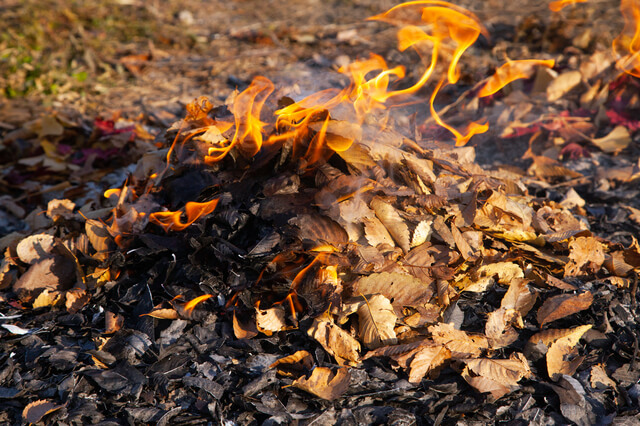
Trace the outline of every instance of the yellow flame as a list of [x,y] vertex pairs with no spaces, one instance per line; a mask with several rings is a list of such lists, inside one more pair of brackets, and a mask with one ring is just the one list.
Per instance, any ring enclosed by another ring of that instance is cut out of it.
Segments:
[[636,77],[640,77],[640,3],[636,0],[621,0],[620,8],[625,22],[624,28],[618,37],[613,41],[612,47],[616,55],[620,57],[617,61],[618,67],[623,71]]
[[201,296],[200,296],[193,299],[187,302],[184,306],[184,310],[188,313],[189,313],[200,303],[214,296],[211,294],[206,294]]
[[151,222],[160,226],[167,232],[171,230],[180,231],[185,229],[201,217],[209,214],[214,211],[219,200],[215,199],[204,203],[192,202],[185,203],[185,213],[187,217],[186,223],[181,221],[182,211],[157,212],[151,213],[149,218]]
[[549,9],[554,12],[557,12],[561,10],[565,7],[572,4],[583,3],[587,2],[587,0],[559,0],[555,1],[552,1],[549,5]]

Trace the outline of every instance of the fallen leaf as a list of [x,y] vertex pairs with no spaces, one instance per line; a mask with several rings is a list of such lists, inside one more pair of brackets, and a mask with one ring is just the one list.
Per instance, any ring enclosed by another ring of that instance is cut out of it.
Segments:
[[386,202],[379,198],[374,198],[371,202],[371,207],[374,211],[376,215],[380,220],[398,245],[406,253],[408,253],[410,249],[410,240],[408,227],[395,208]]
[[514,309],[500,308],[488,314],[487,321],[485,327],[485,334],[487,337],[491,348],[496,349],[508,346],[518,339],[518,333],[513,327],[514,324],[521,328],[524,326],[520,313]]
[[409,382],[414,383],[418,383],[430,372],[442,365],[446,360],[451,358],[451,351],[442,345],[434,345],[432,346],[424,346],[415,354],[410,364]]
[[552,343],[562,338],[569,336],[573,336],[572,339],[576,341],[587,331],[593,326],[591,325],[585,325],[567,329],[553,329],[543,330],[535,334],[529,339],[529,343],[535,345],[542,342],[545,346],[550,347]]
[[570,261],[565,266],[565,276],[595,275],[600,269],[605,260],[604,246],[595,237],[577,237],[569,243],[570,252],[569,257]]
[[574,333],[556,340],[549,348],[546,355],[548,376],[556,382],[562,375],[572,376],[585,358],[583,356],[579,356],[578,351],[575,346],[582,334],[578,333]]
[[628,147],[632,140],[630,132],[624,126],[616,126],[611,132],[602,138],[593,139],[590,141],[604,152],[611,153],[618,152]]
[[378,218],[375,217],[371,218],[364,218],[363,222],[365,226],[365,237],[367,241],[371,246],[376,247],[382,244],[385,244],[390,246],[394,246],[395,244],[392,238],[387,229]]
[[256,324],[258,331],[259,331],[269,336],[276,332],[283,330],[287,328],[285,321],[285,309],[281,304],[268,309],[260,309],[256,308]]
[[452,357],[457,359],[462,358],[467,358],[471,356],[480,356],[484,350],[488,349],[489,345],[486,337],[481,335],[469,335],[464,331],[455,329],[452,324],[442,323],[429,327],[428,331],[432,334],[432,338],[435,342],[446,346],[451,352]]
[[44,257],[49,257],[54,247],[55,243],[53,235],[41,233],[42,234],[37,234],[31,235],[21,240],[16,247],[16,252],[21,261],[27,264],[33,264]]
[[256,324],[256,322],[252,315],[251,316],[243,315],[240,319],[234,310],[233,317],[233,326],[234,334],[237,339],[250,339],[254,337],[259,334]]
[[381,294],[391,301],[394,306],[409,306],[411,307],[424,305],[430,300],[433,295],[434,290],[432,286],[425,282],[410,275],[394,272],[383,272],[359,278],[353,285],[352,293],[355,295],[362,294]]
[[58,410],[64,406],[64,404],[58,405],[52,402],[45,400],[38,400],[28,404],[24,409],[22,413],[22,417],[25,422],[30,423],[38,423],[47,415]]
[[604,390],[609,388],[616,389],[618,384],[614,381],[608,376],[606,372],[603,364],[598,364],[591,367],[590,382],[591,386],[595,389]]
[[465,366],[461,374],[464,380],[481,393],[490,393],[493,399],[496,400],[509,393],[512,391],[512,388],[498,381],[485,377],[476,375],[471,372],[468,366]]
[[74,314],[81,310],[88,302],[90,300],[90,296],[84,289],[74,288],[66,292],[65,306],[67,310],[70,314]]
[[177,319],[178,317],[178,313],[175,309],[169,308],[163,308],[159,309],[156,309],[148,313],[142,315],[160,319]]
[[347,363],[354,365],[360,362],[360,357],[359,352],[361,348],[358,341],[346,331],[339,327],[329,318],[322,316],[315,319],[311,327],[307,330],[307,334],[319,342],[325,349],[328,353],[335,357],[338,364],[343,365]]
[[111,334],[116,332],[121,329],[124,323],[124,318],[123,316],[107,310],[105,312],[105,334]]
[[35,299],[32,304],[32,308],[35,309],[51,306],[55,306],[62,301],[62,292],[48,289],[44,289]]
[[582,74],[576,70],[567,71],[560,75],[551,82],[547,88],[547,98],[549,102],[553,102],[562,98],[565,94],[569,92],[580,84],[582,80]]
[[67,199],[56,199],[49,201],[46,214],[55,222],[61,218],[69,220],[74,218],[75,214],[73,211],[76,206],[73,202]]
[[357,311],[359,320],[359,334],[360,338],[366,347],[372,349],[382,346],[396,343],[397,339],[394,329],[397,318],[389,299],[382,295],[377,294],[365,300],[365,303],[360,306]]
[[535,304],[537,297],[537,292],[530,287],[527,280],[523,278],[517,278],[512,280],[506,293],[501,302],[501,307],[507,309],[514,309],[519,312],[522,317],[526,316],[526,315]]
[[539,309],[537,313],[537,320],[541,327],[545,324],[589,308],[593,302],[593,295],[588,290],[583,293],[577,294],[564,294],[548,298]]
[[291,355],[278,359],[268,367],[271,368],[276,368],[278,374],[288,377],[298,377],[308,373],[314,365],[313,358],[310,353],[305,350],[300,350]]
[[304,376],[294,381],[291,385],[313,394],[323,399],[331,401],[336,399],[343,395],[348,390],[351,378],[351,375],[347,367],[339,367],[335,373],[329,368],[323,367],[316,367],[308,379]]
[[518,386],[518,382],[523,378],[527,378],[532,376],[527,360],[521,353],[513,353],[509,359],[491,359],[487,358],[465,359],[464,361],[469,369],[478,375],[512,387]]

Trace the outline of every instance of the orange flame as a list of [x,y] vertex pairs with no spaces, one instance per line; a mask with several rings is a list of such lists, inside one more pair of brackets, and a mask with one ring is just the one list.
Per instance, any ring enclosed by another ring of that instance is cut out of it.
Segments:
[[549,5],[549,9],[554,12],[558,12],[568,5],[587,2],[589,0],[558,0],[556,1],[552,1]]
[[170,230],[180,231],[185,229],[201,217],[209,214],[214,211],[219,200],[215,199],[204,203],[190,202],[186,203],[185,210],[187,218],[187,222],[182,222],[181,219],[182,211],[168,212],[159,212],[151,213],[149,218],[151,222],[160,226],[167,232]]
[[481,89],[478,94],[479,97],[485,97],[494,94],[513,81],[523,78],[530,78],[533,73],[533,67],[537,65],[544,66],[551,68],[555,65],[555,60],[538,60],[532,59],[530,60],[521,60],[509,61],[496,70],[494,74]]
[[214,296],[211,294],[206,294],[201,296],[200,296],[193,299],[184,304],[184,308],[185,312],[190,313],[191,313],[196,306],[200,303]]
[[640,3],[636,0],[621,0],[620,8],[625,22],[624,28],[620,35],[614,39],[612,48],[617,56],[622,56],[617,61],[618,67],[625,72],[636,77],[640,77]]

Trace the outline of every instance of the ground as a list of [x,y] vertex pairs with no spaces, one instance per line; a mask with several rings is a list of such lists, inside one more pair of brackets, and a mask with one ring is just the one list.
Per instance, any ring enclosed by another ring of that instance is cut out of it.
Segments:
[[[627,53],[612,48],[632,39],[634,20],[623,20],[624,11],[639,7],[633,0],[574,3],[554,13],[544,1],[456,1],[475,14],[487,30],[459,61],[460,81],[441,90],[435,105],[447,122],[462,130],[470,121],[489,122],[489,129],[462,147],[430,117],[428,100],[447,64],[440,62],[431,81],[396,108],[372,111],[364,120],[360,137],[336,112],[328,125],[335,144],[347,138],[369,154],[336,153],[323,165],[283,143],[246,159],[246,145],[213,166],[201,163],[202,146],[169,152],[181,119],[188,130],[228,120],[240,94],[259,75],[274,82],[273,102],[262,115],[270,132],[279,131],[266,114],[320,90],[346,86],[350,80],[337,69],[373,53],[406,70],[406,78],[394,88],[406,88],[421,77],[426,61],[412,50],[398,51],[395,25],[366,19],[394,7],[393,1],[266,1],[8,0],[3,7],[0,51],[0,246],[5,256],[0,267],[0,421],[4,423],[87,424],[264,424],[287,423],[314,424],[595,424],[640,422],[637,286],[640,220],[639,73],[617,61]],[[552,70],[540,66],[493,96],[477,98],[480,87],[506,60],[554,59]],[[177,222],[195,222],[179,230],[152,216],[159,210],[183,212]],[[212,203],[192,221],[186,207],[193,201]],[[214,108],[196,119],[200,96],[206,96]],[[113,187],[116,197],[102,196]]]

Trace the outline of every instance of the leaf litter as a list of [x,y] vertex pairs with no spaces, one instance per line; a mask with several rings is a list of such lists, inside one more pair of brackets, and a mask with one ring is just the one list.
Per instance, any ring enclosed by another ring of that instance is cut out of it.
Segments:
[[[353,116],[313,98],[301,103],[282,98],[277,108],[265,100],[276,87],[259,77],[219,108],[203,98],[187,105],[188,115],[152,143],[141,124],[118,118],[93,121],[92,147],[70,158],[67,143],[88,136],[80,123],[62,115],[45,115],[7,140],[27,139],[22,158],[8,169],[3,184],[12,191],[22,183],[29,196],[15,199],[1,225],[12,232],[3,237],[2,302],[11,314],[20,313],[14,324],[4,324],[6,354],[16,350],[12,340],[21,335],[21,359],[37,359],[37,365],[20,365],[1,385],[24,393],[13,417],[38,422],[45,416],[96,422],[106,418],[91,398],[99,390],[117,408],[119,420],[185,422],[203,415],[246,421],[319,419],[318,409],[328,407],[303,393],[349,405],[336,417],[390,421],[396,416],[426,414],[433,423],[473,414],[479,418],[528,419],[532,409],[511,408],[532,397],[541,405],[549,386],[559,395],[545,417],[576,422],[581,411],[603,422],[616,416],[638,416],[631,403],[637,399],[637,289],[638,247],[632,232],[614,234],[634,212],[638,166],[619,152],[637,157],[634,126],[619,103],[622,98],[634,110],[635,70],[631,53],[626,62],[618,58],[618,74],[605,67],[563,71],[554,64],[524,70],[518,81],[502,67],[486,81],[487,95],[454,111],[443,109],[429,117],[414,116],[415,131],[398,132],[408,122],[379,110],[361,122],[364,104],[356,100]],[[510,137],[527,147],[506,166],[474,158]],[[436,32],[455,15],[479,35],[486,31],[474,15],[452,5],[433,25]],[[513,131],[488,140],[481,118],[499,111]],[[186,397],[187,405],[167,404],[144,413],[122,404],[122,395],[139,405],[154,395],[166,402]],[[127,55],[120,60],[134,77],[142,79],[151,56]],[[42,390],[45,371],[72,372],[75,383],[49,378],[60,390],[55,397]],[[397,16],[400,7],[378,17],[394,24],[420,23],[420,15]],[[276,123],[267,122],[258,105],[287,110]],[[74,186],[47,187],[45,176],[69,175]],[[102,188],[76,186],[77,177],[105,178]],[[557,60],[564,66],[593,59],[585,52]],[[445,128],[458,145],[471,144],[457,151],[442,142]],[[612,384],[625,387],[626,396],[599,392]],[[458,67],[442,68],[451,84],[458,80]],[[122,166],[125,152],[132,167],[119,169],[120,177],[108,177],[108,172]],[[57,340],[40,332],[52,317]],[[151,167],[141,153],[155,151],[161,160]],[[431,99],[456,93],[437,84]],[[573,188],[584,202],[561,202]],[[432,36],[417,27],[403,33],[428,39]],[[498,80],[512,83],[501,91],[488,88]],[[414,393],[410,411],[401,409],[408,401],[405,388]],[[562,152],[573,152],[589,152],[566,161]],[[368,411],[372,400],[390,409]],[[609,206],[616,199],[626,199],[632,206]],[[615,49],[634,47],[618,37]],[[587,117],[575,105],[595,107]],[[4,371],[15,370],[13,361],[5,360]],[[365,65],[382,66],[373,55]],[[515,30],[529,34],[526,22]],[[593,97],[579,96],[595,86]],[[383,103],[370,97],[374,110]]]

